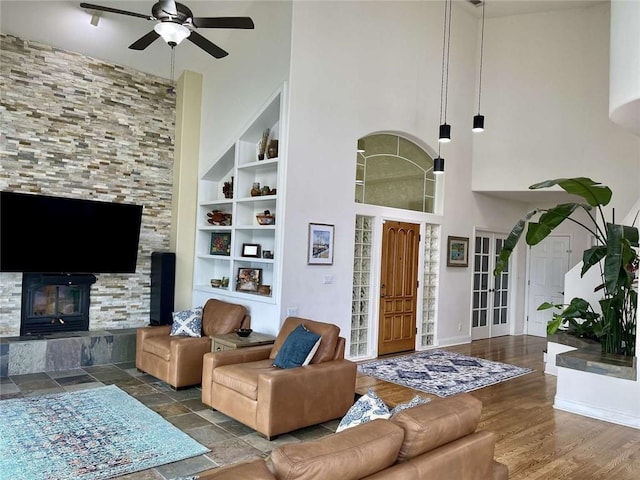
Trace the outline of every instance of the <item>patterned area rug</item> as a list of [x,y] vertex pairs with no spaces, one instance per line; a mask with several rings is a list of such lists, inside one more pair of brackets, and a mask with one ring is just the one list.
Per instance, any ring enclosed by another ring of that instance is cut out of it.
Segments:
[[55,394],[4,400],[0,402],[0,477],[13,480],[30,479],[62,480],[71,479],[106,479],[203,454],[209,450],[172,425],[160,416],[112,384],[105,387],[69,393]]
[[409,387],[424,392],[434,394],[441,397],[445,397],[499,383],[509,379],[530,373],[534,370],[508,364],[491,361],[440,350],[431,350],[407,355],[369,362],[358,365],[358,372],[393,383]]

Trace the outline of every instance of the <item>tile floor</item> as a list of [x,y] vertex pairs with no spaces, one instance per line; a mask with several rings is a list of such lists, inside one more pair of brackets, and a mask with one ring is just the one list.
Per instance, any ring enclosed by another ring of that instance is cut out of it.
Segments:
[[199,387],[176,390],[152,376],[139,372],[133,363],[88,367],[66,371],[19,375],[0,378],[0,400],[92,388],[114,384],[165,418],[171,423],[211,450],[203,455],[119,477],[128,480],[163,480],[192,475],[219,466],[255,457],[265,457],[274,447],[282,444],[318,438],[334,432],[340,419],[298,430],[269,441],[250,428],[200,403],[201,391]]

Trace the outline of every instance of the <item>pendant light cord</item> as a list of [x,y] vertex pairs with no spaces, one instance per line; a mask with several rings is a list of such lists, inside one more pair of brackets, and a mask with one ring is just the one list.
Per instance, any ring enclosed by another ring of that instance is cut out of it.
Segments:
[[[451,26],[452,0],[448,0],[449,5],[448,16],[447,34],[446,61],[446,69],[445,92],[444,117],[444,123],[446,123],[447,117],[448,91],[449,66],[450,42]],[[445,9],[446,7],[446,1],[445,3]]]
[[479,79],[478,102],[478,114],[480,114],[481,93],[482,87],[482,81],[483,59],[484,36],[485,16],[485,9],[486,1],[483,1],[482,10],[482,16],[481,39],[481,54],[480,58]]
[[445,0],[444,18],[443,29],[443,46],[442,57],[441,80],[441,84],[440,107],[440,115],[439,119],[441,125],[443,122],[443,117],[444,95],[445,74],[446,46],[446,38],[447,30],[446,26],[447,14],[447,0]]

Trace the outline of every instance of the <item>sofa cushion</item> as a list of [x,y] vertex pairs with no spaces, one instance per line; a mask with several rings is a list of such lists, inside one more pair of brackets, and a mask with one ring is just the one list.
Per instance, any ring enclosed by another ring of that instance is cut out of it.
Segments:
[[196,307],[195,309],[173,312],[173,322],[170,336],[177,336],[202,337],[202,317],[203,307]]
[[272,365],[272,360],[267,359],[258,361],[220,366],[214,369],[212,375],[213,384],[219,384],[239,393],[244,396],[253,400],[257,400],[258,376],[262,373],[272,371],[278,369]]
[[392,409],[390,413],[392,417],[397,414],[404,410],[409,408],[413,408],[419,405],[428,403],[432,400],[427,397],[423,397],[419,395],[415,395],[409,402],[403,403],[397,405]]
[[308,364],[317,350],[321,340],[321,336],[308,330],[303,324],[299,324],[288,336],[276,356],[273,363],[275,367],[284,368],[293,368]]
[[237,463],[209,470],[201,473],[195,477],[201,480],[239,480],[243,479],[252,480],[274,480],[274,477],[268,469],[263,459],[257,459],[241,463]]
[[340,432],[344,430],[379,418],[386,419],[391,415],[387,406],[375,393],[371,388],[368,393],[360,397],[348,411],[342,419],[335,432]]
[[395,462],[404,434],[401,428],[389,421],[379,419],[318,440],[289,444],[274,449],[267,461],[270,469],[278,479],[297,480],[337,479],[344,480],[356,480],[384,469]]
[[335,355],[340,329],[338,326],[332,324],[314,321],[297,317],[288,317],[285,320],[275,340],[270,356],[273,361],[284,343],[290,332],[294,330],[299,324],[303,324],[309,330],[317,334],[321,335],[321,342],[317,350],[310,363],[312,364],[325,362],[333,359]]
[[390,421],[402,427],[405,432],[404,440],[398,458],[399,462],[408,460],[475,431],[481,415],[482,403],[471,395],[463,393],[446,399],[439,399],[427,404],[404,410],[393,417]]

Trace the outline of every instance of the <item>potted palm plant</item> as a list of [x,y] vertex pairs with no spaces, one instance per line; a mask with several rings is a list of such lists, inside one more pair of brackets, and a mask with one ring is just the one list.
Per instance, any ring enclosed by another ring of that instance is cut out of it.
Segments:
[[[567,192],[582,197],[587,203],[572,202],[559,204],[551,208],[533,209],[516,223],[505,242],[496,264],[494,275],[499,275],[508,263],[509,258],[527,226],[525,241],[530,246],[538,244],[566,220],[574,222],[596,237],[597,245],[583,251],[581,277],[596,264],[600,270],[601,283],[593,291],[602,291],[603,297],[599,300],[601,315],[594,317],[592,312],[588,318],[575,316],[575,307],[556,315],[550,326],[550,330],[558,328],[570,319],[580,318],[589,321],[602,346],[602,352],[635,356],[635,346],[637,298],[636,274],[638,267],[638,229],[634,226],[616,224],[614,218],[610,223],[606,219],[602,208],[610,202],[612,195],[611,188],[584,177],[547,180],[531,185],[529,189],[540,189],[558,186]],[[584,223],[570,217],[578,210],[584,210],[591,221]],[[559,306],[546,303],[541,308],[550,308]],[[582,311],[594,311],[581,304]],[[538,215],[537,221],[531,220]]]

